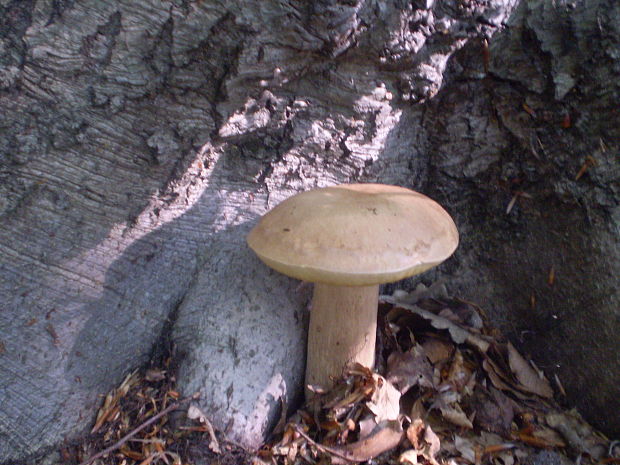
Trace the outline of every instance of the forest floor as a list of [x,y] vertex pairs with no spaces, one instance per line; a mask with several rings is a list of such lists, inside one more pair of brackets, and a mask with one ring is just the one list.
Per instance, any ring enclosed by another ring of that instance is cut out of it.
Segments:
[[270,440],[258,451],[251,453],[226,441],[212,428],[207,415],[176,391],[173,362],[169,355],[158,356],[151,366],[128,375],[121,385],[106,396],[90,435],[79,443],[64,446],[59,452],[62,465],[287,465],[364,463],[414,465],[418,464],[445,465],[475,464],[514,465],[620,464],[620,441],[612,441],[588,425],[575,410],[568,409],[564,401],[565,393],[558,379],[551,381],[495,329],[488,324],[484,311],[474,304],[446,296],[442,290],[419,288],[414,293],[382,298],[380,309],[376,371],[360,366],[352,367],[328,392],[315,387],[315,397],[288,416],[286,406]]

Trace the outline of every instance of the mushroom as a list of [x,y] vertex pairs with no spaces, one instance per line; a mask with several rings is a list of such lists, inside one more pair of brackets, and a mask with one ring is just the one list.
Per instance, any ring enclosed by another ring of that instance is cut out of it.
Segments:
[[306,374],[306,385],[329,387],[334,377],[340,376],[346,366],[356,362],[371,368],[374,364],[379,285],[419,274],[439,264],[452,254],[458,243],[458,231],[449,214],[435,201],[417,192],[401,187],[378,184],[344,184],[304,192],[290,197],[265,214],[247,237],[248,245],[266,265],[286,275],[314,283],[308,338]]

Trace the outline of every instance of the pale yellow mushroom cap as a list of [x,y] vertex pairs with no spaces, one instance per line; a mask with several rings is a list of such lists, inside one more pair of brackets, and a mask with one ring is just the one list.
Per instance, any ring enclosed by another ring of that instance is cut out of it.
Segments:
[[247,240],[249,246],[265,264],[286,275],[306,281],[348,286],[364,286],[397,281],[423,272],[439,264],[451,255],[458,245],[458,231],[449,214],[435,201],[417,192],[401,187],[377,184],[345,184],[300,193],[287,199],[265,214],[249,234]]

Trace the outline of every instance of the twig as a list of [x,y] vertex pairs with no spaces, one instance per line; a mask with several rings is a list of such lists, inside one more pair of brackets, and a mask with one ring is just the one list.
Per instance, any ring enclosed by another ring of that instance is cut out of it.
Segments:
[[126,435],[114,444],[94,455],[85,461],[82,462],[78,465],[89,465],[96,460],[120,448],[125,443],[142,430],[152,424],[160,418],[173,410],[175,410],[191,400],[196,400],[199,396],[199,392],[193,395],[180,400],[171,404],[166,408],[146,421]]
[[353,458],[349,457],[330,447],[322,445],[318,443],[312,439],[297,425],[295,425],[295,429],[304,439],[321,451],[344,460],[348,462],[356,462],[360,461]]

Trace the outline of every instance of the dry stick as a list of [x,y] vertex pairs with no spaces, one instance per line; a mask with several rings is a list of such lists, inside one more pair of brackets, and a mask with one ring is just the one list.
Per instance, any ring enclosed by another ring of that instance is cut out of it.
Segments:
[[302,430],[299,425],[295,425],[295,430],[311,444],[321,451],[329,453],[329,454],[344,460],[348,462],[359,462],[359,460],[349,457],[341,453],[333,448],[318,443],[312,439],[304,432]]
[[126,435],[113,445],[99,452],[87,460],[78,465],[89,465],[94,461],[115,450],[120,448],[125,443],[142,430],[156,421],[171,411],[176,409],[188,402],[199,398],[199,393],[185,398],[170,405],[166,408],[146,421]]

